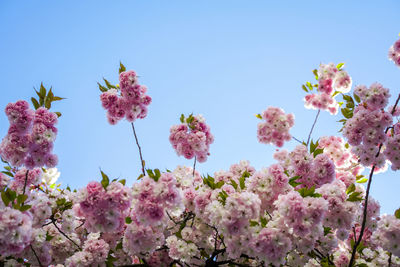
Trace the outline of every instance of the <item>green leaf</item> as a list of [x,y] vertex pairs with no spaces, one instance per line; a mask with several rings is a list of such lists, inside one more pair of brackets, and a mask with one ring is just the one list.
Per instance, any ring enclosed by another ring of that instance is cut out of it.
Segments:
[[7,189],[5,193],[7,194],[8,200],[9,198],[12,203],[16,198],[17,196],[16,192],[10,189]]
[[309,92],[306,86],[304,85],[302,85],[302,89],[306,92]]
[[101,170],[100,170],[102,177],[101,183],[104,189],[106,189],[109,184],[110,181],[108,176]]
[[40,92],[35,89],[35,86],[34,89],[36,93],[39,98],[39,100],[42,99],[43,99],[43,98],[40,93]]
[[23,195],[18,195],[17,198],[17,203],[19,203],[20,204],[25,202],[28,197],[27,195],[21,194]]
[[306,82],[306,84],[310,91],[314,90],[313,89],[313,87],[311,83],[310,82]]
[[153,170],[149,169],[146,170],[146,171],[149,177],[154,178],[155,174],[154,176]]
[[352,101],[348,102],[347,101],[346,108],[350,108],[350,109],[354,108],[354,102],[350,102]]
[[41,83],[40,88],[39,94],[40,98],[44,99],[46,96],[46,89],[43,85],[43,83]]
[[340,91],[335,91],[332,95],[332,97],[334,97],[340,93]]
[[11,171],[11,167],[10,166],[6,166],[3,168],[9,171]]
[[313,154],[314,159],[317,155],[318,155],[323,153],[324,151],[324,149],[321,149],[319,148],[315,150]]
[[140,174],[137,179],[138,180],[139,180],[145,176],[142,174]]
[[295,176],[291,178],[290,178],[288,183],[293,187],[297,187],[295,186],[302,184],[295,181],[301,177],[302,176]]
[[56,200],[56,203],[58,207],[59,207],[63,206],[66,202],[66,199],[64,198],[60,198]]
[[185,122],[185,118],[184,114],[181,114],[180,119],[181,123],[184,123]]
[[342,70],[341,69],[344,65],[346,63],[340,63],[336,66],[338,70]]
[[126,67],[121,63],[123,62],[120,62],[119,74],[125,71],[126,71]]
[[355,191],[356,189],[356,188],[355,184],[351,184],[346,190],[346,194],[349,194]]
[[2,171],[2,173],[7,175],[11,177],[15,177],[14,176],[11,172],[7,171]]
[[116,247],[115,249],[118,250],[124,249],[123,248],[122,242],[119,242]]
[[261,225],[262,227],[266,227],[266,226],[268,222],[269,221],[265,218],[261,216],[260,219]]
[[109,81],[104,78],[103,79],[108,89],[112,89],[112,88],[116,89],[116,86],[112,85]]
[[227,196],[228,198],[228,195],[223,189],[220,193],[219,191],[218,197],[220,198],[219,200],[225,207]]
[[316,144],[314,144],[312,139],[311,138],[310,147],[310,153],[313,153],[315,150],[318,144],[317,145],[318,141]]
[[327,234],[332,233],[331,228],[329,227],[324,227],[324,236],[329,235]]
[[31,205],[23,205],[19,210],[22,212],[29,210],[31,207]]
[[316,197],[321,197],[321,194],[317,193],[315,193],[315,186],[310,187],[312,188],[308,188],[304,187],[298,190],[295,191],[298,191],[303,198],[308,197],[313,197],[318,198]]
[[129,216],[125,218],[126,225],[127,224],[133,223],[132,222],[132,220]]
[[360,198],[361,192],[354,192],[352,193],[351,193],[347,200],[347,201],[354,202],[360,201],[364,199],[361,196]]
[[52,98],[52,101],[59,101],[65,99],[66,99],[66,98],[55,96]]
[[56,117],[61,117],[63,115],[59,112],[53,112],[58,116]]
[[155,176],[157,179],[160,178],[161,174],[159,169],[154,169]]
[[315,79],[318,80],[318,78],[319,80],[318,73],[317,69],[314,69],[313,72],[314,76],[315,74]]
[[256,114],[255,117],[259,119],[263,119],[262,118],[261,114]]
[[72,201],[68,201],[68,203],[67,201],[63,207],[62,207],[61,211],[64,211],[72,208],[73,204]]
[[1,197],[5,206],[7,207],[11,201],[8,196],[3,190],[1,193]]
[[252,227],[257,226],[260,224],[256,221],[254,221],[250,220],[250,226]]
[[353,116],[353,112],[348,108],[342,108],[341,111],[344,117],[348,119],[352,118]]
[[224,181],[220,181],[215,184],[215,188],[218,189],[220,188],[225,184]]
[[240,187],[243,191],[245,188],[245,177],[243,176],[239,178],[239,181]]
[[119,182],[125,186],[126,182],[126,179],[120,179]]
[[47,95],[47,99],[48,98],[51,100],[49,101],[53,101],[54,95],[52,91],[52,87],[51,87]]
[[368,180],[369,179],[365,177],[357,180],[356,181],[356,182],[361,184],[367,182]]
[[52,108],[51,107],[51,99],[50,98],[46,96],[44,100],[44,106],[48,109]]
[[191,113],[187,119],[186,118],[186,123],[189,124],[193,122],[194,120],[194,118],[192,114]]
[[50,235],[47,231],[46,234],[46,241],[50,241],[55,237],[51,235]]
[[31,100],[32,103],[36,111],[40,106],[39,103],[36,99],[32,97]]
[[97,85],[98,83],[99,89],[101,92],[105,92],[109,90],[107,88],[103,86],[98,82]]
[[400,219],[400,208],[396,210],[394,214],[397,219]]
[[231,180],[231,184],[235,189],[236,191],[238,189],[238,185],[232,178]]
[[354,98],[358,104],[359,102],[360,104],[361,100],[360,97],[354,93],[353,94]]
[[353,101],[351,96],[349,95],[347,95],[343,94],[343,99],[347,101]]

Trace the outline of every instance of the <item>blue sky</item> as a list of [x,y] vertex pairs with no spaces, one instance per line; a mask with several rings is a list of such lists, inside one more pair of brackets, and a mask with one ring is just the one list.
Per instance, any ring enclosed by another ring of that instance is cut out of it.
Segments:
[[[306,139],[316,112],[303,107],[301,84],[314,78],[311,71],[321,63],[344,62],[354,84],[370,84],[376,81],[391,89],[393,102],[400,89],[400,69],[387,59],[388,49],[398,37],[400,21],[400,1],[394,1],[264,1],[28,1],[24,2],[5,0],[0,2],[0,46],[1,110],[7,103],[22,99],[29,100],[34,94],[33,87],[39,86],[42,81],[47,86],[53,86],[55,93],[67,99],[54,105],[54,110],[64,113],[58,124],[59,132],[54,150],[59,156],[60,183],[80,188],[92,180],[99,180],[99,166],[111,177],[125,178],[131,185],[140,173],[140,162],[129,123],[123,121],[115,126],[109,125],[99,101],[99,92],[95,83],[105,77],[113,83],[117,83],[119,60],[140,75],[140,83],[148,86],[148,93],[154,98],[147,118],[135,123],[145,160],[149,168],[171,169],[182,164],[192,165],[192,161],[177,157],[168,140],[170,126],[178,123],[180,114],[201,113],[207,119],[215,138],[208,161],[197,166],[202,173],[212,173],[246,158],[258,169],[273,163],[272,155],[275,147],[257,143],[256,132],[257,119],[253,116],[271,106],[277,106],[296,115],[296,123],[291,133],[299,139]],[[374,177],[372,194],[382,204],[382,212],[391,213],[400,206],[398,191],[400,184],[400,174],[389,171]],[[341,124],[336,122],[341,116],[331,116],[323,112],[312,137],[336,134]],[[9,126],[4,114],[0,115],[0,136],[4,136]],[[285,147],[290,150],[297,144],[291,141]]]

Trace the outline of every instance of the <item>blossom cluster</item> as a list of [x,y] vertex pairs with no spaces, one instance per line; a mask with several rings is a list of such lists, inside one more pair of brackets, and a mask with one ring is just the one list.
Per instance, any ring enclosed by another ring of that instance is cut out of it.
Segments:
[[[41,183],[42,171],[40,168],[36,168],[32,170],[28,170],[25,168],[21,168],[15,173],[14,178],[9,185],[10,188],[17,192],[18,192],[22,193],[25,186],[26,187],[35,186]],[[27,192],[29,192],[28,189]]]
[[275,159],[279,160],[281,164],[287,168],[287,172],[293,177],[299,177],[295,180],[303,185],[300,186],[310,187],[314,186],[317,188],[322,186],[324,184],[329,183],[333,181],[335,177],[335,167],[334,162],[330,159],[328,155],[324,154],[319,154],[315,156],[307,151],[307,147],[303,145],[297,145],[293,151],[289,153],[285,150],[278,152],[274,154]]
[[130,123],[138,119],[144,119],[147,115],[147,108],[152,100],[150,96],[146,94],[147,90],[147,87],[139,84],[136,72],[132,70],[121,72],[119,76],[119,86],[114,86],[104,92],[99,96],[103,107],[107,110],[107,118],[110,124],[115,125],[120,119],[126,118]]
[[291,141],[291,136],[289,133],[290,128],[294,125],[294,114],[285,114],[283,110],[279,108],[273,107],[269,107],[259,116],[266,121],[258,123],[257,130],[257,137],[259,142],[267,144],[271,143],[279,147],[282,147],[285,141]]
[[389,59],[395,63],[396,65],[400,67],[400,39],[399,39],[390,47],[389,52]]
[[124,222],[125,218],[128,214],[131,200],[131,196],[129,190],[120,183],[116,181],[112,182],[105,188],[98,182],[94,181],[89,183],[86,187],[80,190],[77,195],[77,202],[74,206],[74,211],[76,216],[81,217],[85,219],[85,226],[89,231],[96,232],[103,232],[110,233],[122,231],[124,227]]
[[70,257],[66,259],[65,264],[67,266],[97,266],[103,264],[106,260],[110,249],[108,243],[104,240],[99,238],[99,234],[89,234],[87,239],[84,243],[82,251],[77,252]]
[[40,107],[35,111],[30,108],[28,102],[21,100],[14,103],[9,103],[6,107],[5,112],[9,120],[10,124],[7,135],[5,136],[0,145],[0,156],[14,166],[20,167],[24,165],[28,168],[40,167],[44,166],[53,167],[57,164],[58,160],[56,155],[52,153],[53,147],[53,143],[56,137],[57,131],[55,125],[57,122],[57,115],[44,107]]
[[388,135],[387,140],[385,144],[384,156],[391,162],[391,169],[395,171],[400,169],[400,123],[398,123],[393,127],[393,131],[391,131],[389,137]]
[[2,207],[0,210],[0,255],[6,256],[18,254],[22,252],[31,242],[32,234],[32,218],[30,214],[26,214],[14,209],[7,207]]
[[178,125],[173,125],[170,129],[170,134],[169,138],[170,142],[178,155],[183,155],[187,159],[192,159],[194,156],[200,162],[205,162],[210,153],[209,152],[209,146],[213,143],[214,139],[213,135],[211,134],[210,127],[205,123],[205,119],[200,115],[195,116],[191,115],[185,120],[184,116],[182,114],[181,121],[182,123]]
[[[316,86],[318,92],[316,93],[307,94],[304,99],[306,108],[312,109],[327,110],[332,114],[336,114],[338,110],[339,106],[337,102],[334,97],[339,93],[346,93],[350,91],[352,83],[352,79],[351,78],[346,71],[342,69],[343,63],[336,66],[332,63],[327,64],[321,64],[318,70],[319,71],[315,71],[316,79],[318,80],[318,84]],[[309,84],[309,89],[312,90],[313,88],[312,84]],[[309,90],[305,87],[304,87],[307,91]]]
[[377,230],[373,234],[371,238],[376,245],[380,246],[385,250],[389,251],[400,258],[400,219],[399,219],[392,215],[383,215],[379,221],[377,226]]
[[352,151],[359,159],[362,165],[369,167],[370,166],[375,165],[379,168],[383,167],[385,163],[385,155],[378,153],[380,144],[385,142],[387,138],[385,131],[387,127],[392,124],[392,115],[384,109],[388,103],[388,100],[390,96],[389,90],[378,83],[374,83],[368,89],[366,86],[360,85],[355,88],[355,94],[360,98],[361,103],[354,108],[353,117],[347,120],[343,129],[343,135],[353,147]]

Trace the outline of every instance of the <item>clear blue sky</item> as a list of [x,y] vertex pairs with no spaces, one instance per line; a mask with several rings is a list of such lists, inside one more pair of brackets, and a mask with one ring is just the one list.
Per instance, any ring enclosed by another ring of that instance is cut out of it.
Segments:
[[[355,84],[370,84],[377,81],[391,89],[392,96],[400,92],[400,69],[387,59],[388,49],[397,38],[400,31],[400,1],[307,1],[237,1],[24,1],[1,0],[0,5],[0,46],[1,110],[7,103],[22,99],[29,100],[34,93],[33,86],[39,86],[41,81],[67,100],[54,104],[54,110],[64,113],[58,124],[59,130],[55,150],[59,157],[60,180],[64,186],[81,187],[91,180],[99,179],[99,166],[112,177],[126,178],[131,185],[140,173],[140,163],[129,123],[121,122],[116,126],[109,125],[99,101],[99,92],[95,83],[105,77],[116,84],[119,60],[139,73],[141,83],[147,85],[153,99],[147,119],[135,123],[147,165],[151,168],[171,169],[180,164],[192,165],[192,161],[177,157],[168,140],[170,125],[178,123],[180,113],[202,113],[210,125],[215,139],[208,162],[197,165],[202,173],[212,173],[246,158],[258,169],[273,163],[272,155],[274,147],[257,143],[256,135],[257,119],[253,116],[270,106],[277,106],[296,115],[296,124],[291,132],[298,138],[305,140],[316,112],[303,107],[301,84],[313,77],[311,71],[321,63],[344,62]],[[400,206],[400,174],[389,171],[374,177],[372,195],[381,202],[383,212],[391,213]],[[334,117],[324,112],[317,124],[313,138],[336,133],[341,115]],[[4,136],[9,125],[3,112],[0,116],[0,136]],[[296,143],[291,141],[285,148],[292,149]]]

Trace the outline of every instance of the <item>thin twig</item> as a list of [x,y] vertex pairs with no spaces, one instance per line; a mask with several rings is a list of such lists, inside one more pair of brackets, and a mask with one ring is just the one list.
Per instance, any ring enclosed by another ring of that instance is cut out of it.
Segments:
[[293,139],[301,144],[303,143],[303,142],[296,138],[297,137],[292,136]]
[[193,178],[195,176],[195,172],[196,162],[197,159],[195,155],[194,159],[193,172]]
[[40,266],[40,267],[44,267],[43,266],[36,252],[32,246],[31,244],[30,247],[36,258]]
[[389,267],[391,267],[392,257],[392,253],[389,253],[388,266]]
[[[373,174],[376,167],[375,163],[371,169],[369,176],[368,185],[367,185],[365,201],[364,200],[363,218],[360,233],[358,238],[353,247],[351,258],[349,262],[349,267],[353,267],[352,266],[355,260],[355,255],[357,251],[357,248],[360,244],[365,230],[367,217],[367,212],[369,193],[372,181]],[[393,115],[399,102],[400,98],[400,93],[392,109],[391,114]],[[382,142],[379,146],[378,151],[375,157],[379,157],[383,144]],[[385,129],[385,134],[387,134],[389,127]]]
[[[27,183],[29,171],[28,169],[26,172],[24,184],[23,191],[23,195],[25,195],[25,194]],[[25,202],[24,200],[21,204],[21,207],[24,206],[24,202]]]
[[56,225],[54,218],[51,218],[53,224],[60,233],[71,242],[80,250],[81,250],[81,247],[67,235]]
[[272,220],[272,217],[270,213],[266,210],[267,215],[271,218],[269,219]]
[[26,190],[27,182],[29,171],[28,169],[26,172],[24,184],[23,191],[23,195],[24,195]]
[[142,156],[141,147],[140,147],[136,133],[133,122],[131,124],[134,135],[136,142],[139,152],[141,163],[142,172],[145,177],[145,163]]
[[320,113],[320,109],[319,109],[316,116],[313,124],[312,127],[308,136],[307,142],[307,146],[308,146],[311,136],[312,133],[318,118]]

